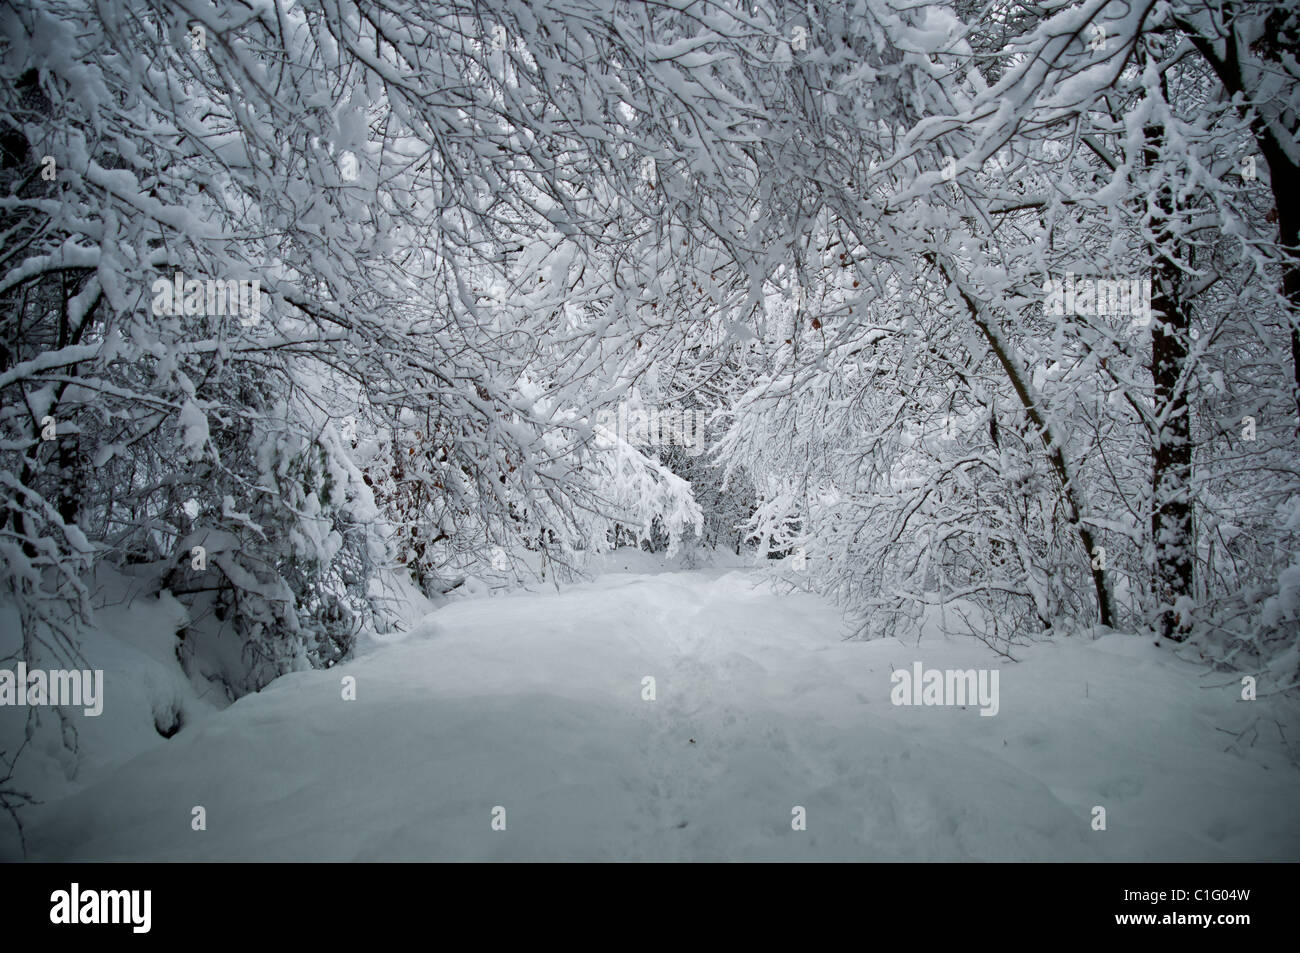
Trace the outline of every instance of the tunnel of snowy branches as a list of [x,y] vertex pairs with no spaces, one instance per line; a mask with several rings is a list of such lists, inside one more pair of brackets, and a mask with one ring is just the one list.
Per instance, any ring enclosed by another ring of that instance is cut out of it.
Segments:
[[1300,860],[1300,597],[1300,2],[1116,0],[702,0],[22,0],[0,6],[0,858],[279,860]]

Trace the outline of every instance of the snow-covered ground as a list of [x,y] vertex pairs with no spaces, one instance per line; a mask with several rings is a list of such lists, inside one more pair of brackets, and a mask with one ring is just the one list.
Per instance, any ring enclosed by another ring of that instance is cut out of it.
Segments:
[[[27,836],[32,859],[143,860],[1300,860],[1300,775],[1280,734],[1300,735],[1294,703],[1240,701],[1240,685],[1136,636],[1066,639],[1030,647],[1019,664],[1001,660],[971,639],[928,637],[915,644],[846,641],[838,612],[814,596],[775,591],[757,571],[720,568],[668,573],[614,560],[594,583],[449,603],[400,638],[368,643],[358,658],[336,669],[291,674],[120,763],[87,768],[75,793],[31,811]],[[936,668],[999,668],[999,712],[984,718],[977,709],[891,705],[891,672],[917,661]],[[1105,807],[1107,830],[1092,830],[1093,806]],[[206,831],[191,830],[193,807],[206,809]],[[791,829],[795,806],[806,810],[807,830]],[[356,678],[356,700],[343,700],[343,677]],[[643,699],[644,677],[655,678],[655,700]],[[491,826],[496,807],[505,808],[505,831]]]

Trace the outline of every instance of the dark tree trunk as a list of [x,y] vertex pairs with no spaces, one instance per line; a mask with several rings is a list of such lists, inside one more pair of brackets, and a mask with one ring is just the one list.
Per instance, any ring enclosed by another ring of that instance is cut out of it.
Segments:
[[[1282,247],[1282,292],[1290,306],[1290,340],[1293,363],[1292,392],[1300,424],[1300,321],[1300,165],[1293,161],[1274,130],[1258,112],[1252,112],[1248,105],[1255,91],[1246,89],[1239,57],[1242,46],[1236,27],[1230,28],[1224,41],[1225,56],[1220,57],[1213,42],[1219,38],[1202,35],[1194,24],[1175,19],[1187,34],[1189,40],[1213,70],[1228,94],[1242,97],[1239,108],[1241,115],[1249,120],[1252,133],[1269,169],[1270,184],[1279,228],[1279,243]],[[1256,42],[1253,49],[1278,74],[1285,75],[1281,54],[1287,46],[1287,39],[1274,33],[1282,25],[1286,14],[1280,5],[1266,23],[1265,33]]]
[[[1190,433],[1190,413],[1184,376],[1190,328],[1188,307],[1179,297],[1181,274],[1173,258],[1171,246],[1176,240],[1170,225],[1177,206],[1171,190],[1164,187],[1156,200],[1162,219],[1152,224],[1158,229],[1152,249],[1156,269],[1151,304],[1151,370],[1154,392],[1154,424],[1152,456],[1152,495],[1151,534],[1153,549],[1153,585],[1160,608],[1158,626],[1161,637],[1181,642],[1186,636],[1188,622],[1179,618],[1173,607],[1180,597],[1191,595],[1194,581],[1192,506],[1190,492],[1192,449]],[[1164,137],[1163,126],[1150,126],[1145,129],[1144,164],[1150,169],[1158,160]]]
[[1185,637],[1186,625],[1171,608],[1181,596],[1190,595],[1193,587],[1192,514],[1190,491],[1192,446],[1189,429],[1189,407],[1182,373],[1187,355],[1188,320],[1185,307],[1166,288],[1176,288],[1176,279],[1163,274],[1157,279],[1161,289],[1151,297],[1153,306],[1151,368],[1154,385],[1154,413],[1156,424],[1153,449],[1151,530],[1154,549],[1155,590],[1161,606],[1159,626],[1162,637],[1179,641]]
[[1297,410],[1297,424],[1300,425],[1300,327],[1297,323],[1300,319],[1300,170],[1283,155],[1276,162],[1270,161],[1270,171],[1280,233],[1280,243],[1284,246],[1283,293],[1289,303],[1290,339],[1294,373],[1293,394]]

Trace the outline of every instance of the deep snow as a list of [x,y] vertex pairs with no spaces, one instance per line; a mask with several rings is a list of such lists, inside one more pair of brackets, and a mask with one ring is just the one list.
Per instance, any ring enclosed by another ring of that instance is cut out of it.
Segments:
[[[758,571],[721,569],[653,573],[634,568],[563,589],[457,601],[429,615],[405,636],[369,642],[358,658],[333,670],[293,673],[117,765],[82,773],[78,792],[30,812],[28,834],[32,859],[167,860],[1300,860],[1300,777],[1278,729],[1296,737],[1295,703],[1240,701],[1240,685],[1136,636],[1064,639],[1029,647],[1018,664],[999,659],[974,640],[929,635],[918,643],[848,641],[838,612],[812,595],[775,591]],[[976,708],[895,707],[890,700],[890,672],[919,661],[932,668],[1000,668],[1000,711],[982,718]],[[191,809],[206,808],[207,831],[191,831]],[[1091,829],[1093,806],[1106,807],[1107,831]],[[795,805],[807,809],[807,831],[791,830]],[[342,677],[356,677],[357,699],[342,700]],[[656,678],[657,700],[642,700],[643,676]],[[490,828],[495,806],[506,808],[506,831]]]

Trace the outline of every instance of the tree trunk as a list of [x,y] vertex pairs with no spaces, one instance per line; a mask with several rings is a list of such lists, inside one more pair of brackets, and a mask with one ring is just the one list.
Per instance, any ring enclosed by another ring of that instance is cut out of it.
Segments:
[[926,255],[931,264],[936,266],[962,299],[972,319],[1001,365],[1028,418],[1039,434],[1048,461],[1058,480],[1068,522],[1078,537],[1088,561],[1097,602],[1100,624],[1109,627],[1114,627],[1115,613],[1105,569],[1092,560],[1096,550],[1094,536],[1083,520],[1083,509],[1080,503],[1080,490],[1075,481],[1060,442],[1033,399],[1027,378],[991,320],[984,314],[979,303],[956,281],[956,273],[937,261],[935,255]]
[[[1223,40],[1225,55],[1220,58],[1214,44],[1218,37],[1202,35],[1194,24],[1174,19],[1184,29],[1190,41],[1214,71],[1229,95],[1242,97],[1238,108],[1243,118],[1248,118],[1253,135],[1269,169],[1270,184],[1276,211],[1282,257],[1282,292],[1290,307],[1290,340],[1293,364],[1292,392],[1300,424],[1300,325],[1296,324],[1300,316],[1300,165],[1293,161],[1274,130],[1258,112],[1252,112],[1248,105],[1255,92],[1246,90],[1240,58],[1241,42],[1235,26],[1231,27]],[[1267,31],[1260,40],[1262,58],[1277,74],[1285,75],[1278,38]],[[1266,23],[1266,28],[1270,30],[1277,25]]]
[[[1151,534],[1153,549],[1153,584],[1159,607],[1158,629],[1162,638],[1181,641],[1187,636],[1188,620],[1180,619],[1173,607],[1180,597],[1192,595],[1194,572],[1191,493],[1190,488],[1192,453],[1189,406],[1184,376],[1188,350],[1189,320],[1188,306],[1180,300],[1181,273],[1167,247],[1176,240],[1170,225],[1177,205],[1171,191],[1163,187],[1156,202],[1162,216],[1152,250],[1156,270],[1152,298],[1150,367],[1154,391]],[[1144,164],[1149,170],[1157,163],[1164,138],[1163,126],[1149,126],[1145,129]]]

